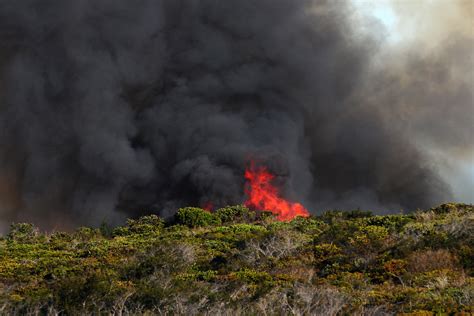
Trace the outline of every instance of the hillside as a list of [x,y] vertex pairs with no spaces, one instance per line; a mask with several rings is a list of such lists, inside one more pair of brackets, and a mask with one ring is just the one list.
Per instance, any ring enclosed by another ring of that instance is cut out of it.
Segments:
[[474,312],[474,209],[472,205],[445,204],[438,207],[408,215],[375,216],[363,211],[329,211],[320,216],[305,218],[299,217],[289,222],[280,222],[267,212],[257,214],[241,206],[223,208],[212,213],[196,208],[181,209],[171,223],[152,215],[129,221],[126,226],[111,229],[105,225],[99,228],[80,228],[72,233],[58,232],[43,234],[30,224],[13,224],[9,234],[0,240],[0,314],[90,314],[227,315],[324,315],[347,314],[376,315],[417,312],[419,316],[434,313]]

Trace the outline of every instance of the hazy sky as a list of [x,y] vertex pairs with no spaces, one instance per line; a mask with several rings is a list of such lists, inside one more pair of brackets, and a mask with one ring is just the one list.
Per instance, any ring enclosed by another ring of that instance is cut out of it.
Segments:
[[[443,44],[453,33],[462,34],[472,39],[474,35],[474,0],[352,0],[354,7],[354,17],[366,32],[380,32],[380,28],[384,29],[382,58],[394,55],[400,57],[409,49],[419,46],[430,52],[443,49]],[[448,152],[432,149],[428,149],[436,159],[440,173],[451,186],[458,201],[469,203],[474,203],[474,150],[472,146],[466,150],[461,159],[456,159]],[[474,118],[474,111],[466,114]],[[471,75],[471,85],[474,85],[474,79]],[[474,46],[471,51],[474,53]],[[473,140],[470,145],[474,145]]]

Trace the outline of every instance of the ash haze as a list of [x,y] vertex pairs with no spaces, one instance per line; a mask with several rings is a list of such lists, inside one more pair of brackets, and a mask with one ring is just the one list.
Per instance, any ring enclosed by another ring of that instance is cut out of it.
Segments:
[[328,208],[368,208],[384,212],[410,211],[453,200],[473,201],[464,183],[472,186],[472,176],[464,176],[472,164],[473,142],[473,3],[469,1],[399,1],[384,2],[385,8],[375,1],[259,0],[136,0],[26,0],[0,2],[0,219],[6,225],[12,221],[29,221],[48,229],[97,224],[104,220],[113,223],[151,212],[169,217],[180,206],[212,204],[216,207],[244,202],[244,170],[250,158],[265,164],[276,176],[285,197],[303,203],[313,214]]
[[[428,134],[424,132],[424,124],[417,125],[410,123],[419,131],[414,131],[413,136],[417,138],[416,143],[429,155],[442,177],[452,188],[455,200],[466,203],[474,203],[474,151],[473,146],[474,104],[472,93],[474,82],[473,61],[474,47],[473,43],[474,31],[474,1],[468,0],[447,1],[437,0],[415,1],[391,0],[370,1],[362,0],[352,0],[355,16],[363,22],[358,26],[365,26],[365,32],[379,33],[382,28],[383,44],[379,51],[375,63],[388,60],[396,61],[397,65],[389,68],[382,63],[382,67],[391,71],[402,68],[401,64],[409,60],[406,56],[416,54],[421,59],[438,60],[438,64],[444,63],[444,73],[449,73],[451,82],[455,81],[458,87],[465,85],[466,89],[471,91],[464,100],[446,102],[444,107],[445,115],[452,115],[453,108],[460,108],[460,112],[465,113],[464,124],[468,125],[464,133],[457,133],[457,139],[441,141],[447,135]],[[453,124],[451,130],[465,127],[457,125],[454,118],[451,123],[447,122],[439,124]],[[411,106],[429,112],[429,105],[424,109],[419,103]],[[435,82],[435,71],[428,82]],[[439,86],[453,87],[447,83]],[[436,94],[444,93],[443,89]],[[378,27],[370,27],[378,23]],[[441,115],[435,113],[425,115]],[[432,94],[427,91],[426,96]],[[447,146],[452,147],[446,151]],[[449,93],[444,96],[453,95]]]

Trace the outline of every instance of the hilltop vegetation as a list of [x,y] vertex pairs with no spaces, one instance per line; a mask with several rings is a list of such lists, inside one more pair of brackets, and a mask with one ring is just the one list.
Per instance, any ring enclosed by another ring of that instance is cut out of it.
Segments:
[[278,222],[269,212],[255,213],[241,206],[223,208],[212,213],[196,208],[180,209],[172,222],[166,223],[157,216],[151,215],[128,221],[127,225],[113,229],[104,225],[99,228],[80,228],[72,233],[57,232],[42,234],[31,224],[13,224],[9,234],[0,240],[0,310],[2,314],[77,314],[240,315],[325,315],[348,314],[378,315],[398,313],[416,313],[423,315],[438,313],[474,312],[472,304],[474,293],[474,206],[459,204],[445,204],[433,209],[408,215],[373,216],[369,211],[331,211],[315,217],[297,218],[290,222]]

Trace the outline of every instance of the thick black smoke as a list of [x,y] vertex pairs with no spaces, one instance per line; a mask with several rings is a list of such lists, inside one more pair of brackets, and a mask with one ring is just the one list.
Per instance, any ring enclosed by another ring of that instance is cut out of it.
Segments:
[[[241,203],[245,200],[243,171],[249,159],[258,159],[279,175],[287,197],[300,200],[314,212],[324,207],[375,207],[381,209],[411,209],[430,206],[451,197],[449,188],[439,177],[427,157],[412,140],[405,125],[397,123],[400,105],[383,103],[396,97],[400,84],[387,74],[382,75],[370,70],[370,62],[378,47],[377,40],[355,33],[349,19],[349,7],[340,1],[286,0],[146,0],[128,1],[106,0],[24,0],[0,2],[0,64],[2,76],[0,90],[0,206],[2,220],[33,220],[48,227],[98,223],[104,219],[111,221],[152,211],[167,215],[184,205],[202,205],[210,201],[216,206]],[[391,93],[383,92],[367,82],[387,82]],[[417,102],[420,97],[415,90],[415,96],[404,96]],[[455,97],[472,90],[453,91]],[[442,141],[453,142],[447,135]]]

